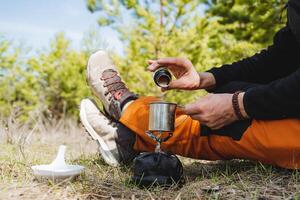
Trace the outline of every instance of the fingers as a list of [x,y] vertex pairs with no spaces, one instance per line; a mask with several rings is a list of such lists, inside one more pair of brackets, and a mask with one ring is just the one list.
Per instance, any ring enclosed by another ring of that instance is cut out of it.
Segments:
[[170,89],[166,87],[162,87],[161,90],[163,92],[168,91]]
[[207,123],[207,126],[211,128],[213,130],[217,130],[221,128],[225,125],[223,119],[218,119],[220,120],[214,121]]
[[168,68],[172,66],[182,67],[186,67],[188,64],[188,60],[187,60],[183,58],[167,57],[168,58],[163,58],[156,60],[148,60],[148,65],[149,63],[148,70],[153,72],[154,71],[160,67],[160,66],[164,66]]
[[186,59],[180,58],[169,57],[167,58],[162,58],[157,60],[157,63],[161,65],[167,66],[171,65],[169,66],[180,66],[180,67],[185,65]]
[[174,80],[172,81],[171,81],[167,87],[162,87],[161,90],[163,92],[174,89],[182,89],[182,85],[180,81],[181,80]]
[[185,114],[190,115],[192,117],[193,115],[197,115],[201,113],[202,113],[202,111],[199,105],[199,104],[198,100],[197,102],[186,105],[183,110],[184,110]]
[[210,122],[204,117],[203,116],[202,114],[193,114],[189,116],[191,117],[191,118],[195,120],[197,120],[206,125]]
[[176,80],[171,81],[168,86],[169,87],[165,88],[165,92],[166,90],[177,89],[183,89],[183,86],[185,85],[183,85],[181,80],[180,79],[176,79]]
[[193,114],[195,115],[190,115],[191,118],[198,121],[203,124],[207,126],[213,130],[217,130],[221,128],[225,125],[222,119],[216,121],[212,121],[208,119],[206,118],[208,117],[206,117],[201,114]]
[[162,65],[177,65],[177,63],[179,59],[178,58],[168,57],[166,58],[162,58],[157,60],[158,63]]
[[160,63],[159,65],[158,62],[155,60],[148,60],[149,67],[148,65],[147,69],[152,72],[153,72],[160,67]]

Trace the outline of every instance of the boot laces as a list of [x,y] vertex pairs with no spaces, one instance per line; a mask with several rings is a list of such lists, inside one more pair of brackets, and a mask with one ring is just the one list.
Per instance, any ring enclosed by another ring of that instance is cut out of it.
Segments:
[[108,89],[107,90],[104,94],[106,97],[108,94],[112,94],[111,95],[109,98],[109,102],[113,98],[116,100],[120,100],[123,94],[128,90],[124,83],[118,75],[116,71],[112,69],[106,69],[102,74],[101,80],[104,81],[104,87]]

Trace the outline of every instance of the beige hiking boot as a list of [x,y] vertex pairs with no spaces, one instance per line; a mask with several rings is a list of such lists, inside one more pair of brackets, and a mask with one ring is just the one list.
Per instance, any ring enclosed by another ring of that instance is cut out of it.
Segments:
[[98,141],[99,145],[99,150],[101,155],[107,164],[114,166],[119,166],[121,163],[126,164],[130,163],[135,157],[138,153],[132,149],[135,141],[135,134],[121,123],[112,121],[103,114],[102,114],[93,100],[87,99],[83,99],[80,104],[80,118],[83,125],[87,132],[94,140]]
[[99,98],[103,104],[106,111],[110,116],[117,120],[121,117],[121,111],[123,106],[128,102],[137,99],[137,95],[129,91],[128,89],[122,81],[119,75],[117,70],[112,61],[108,55],[105,51],[99,50],[90,56],[87,67],[87,81],[91,89],[95,96]]

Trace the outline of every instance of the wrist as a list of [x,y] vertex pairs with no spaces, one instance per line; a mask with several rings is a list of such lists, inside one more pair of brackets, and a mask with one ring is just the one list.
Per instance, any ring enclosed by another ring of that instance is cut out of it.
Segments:
[[213,89],[215,87],[216,83],[216,82],[215,78],[213,74],[209,72],[199,72],[198,75],[199,73],[200,80],[199,85],[199,89]]

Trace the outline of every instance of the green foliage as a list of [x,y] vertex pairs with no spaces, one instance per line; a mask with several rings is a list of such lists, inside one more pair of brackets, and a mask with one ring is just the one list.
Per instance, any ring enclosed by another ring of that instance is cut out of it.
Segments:
[[[272,37],[275,33],[286,21],[284,16],[283,9],[288,0],[267,0],[269,1],[261,0],[205,0],[208,7],[207,13],[209,17],[218,17],[218,21],[222,24],[227,25],[227,31],[233,34],[236,39],[241,40],[246,40],[252,42],[263,44],[268,44],[272,41]],[[279,18],[282,14],[282,20]]]
[[28,117],[31,111],[37,111],[46,115],[50,115],[56,118],[62,117],[62,115],[75,116],[78,114],[78,106],[81,99],[90,95],[89,90],[86,86],[85,77],[85,67],[88,55],[84,52],[72,50],[69,46],[69,41],[65,38],[63,34],[58,34],[55,39],[51,44],[50,50],[27,58],[21,58],[20,52],[23,50],[21,48],[12,49],[12,44],[4,40],[0,41],[0,55],[1,71],[0,91],[2,95],[0,98],[0,111],[2,116],[8,116],[14,109],[18,109],[23,113],[22,117]]
[[86,86],[85,73],[84,73],[87,60],[87,55],[83,52],[72,50],[69,47],[69,41],[65,39],[64,34],[58,34],[55,39],[51,44],[51,48],[49,52],[43,53],[36,57],[34,57],[28,60],[28,65],[37,72],[39,83],[37,84],[41,87],[42,91],[39,95],[44,107],[57,117],[61,117],[62,114],[73,115],[78,114],[78,106],[81,99],[89,95],[89,91]]
[[0,74],[1,72],[0,81],[0,115],[7,116],[11,113],[13,109],[21,109],[25,112],[28,112],[34,108],[39,100],[36,92],[39,90],[39,85],[37,84],[37,80],[31,68],[25,64],[24,60],[21,54],[22,49],[17,47],[12,47],[12,43],[2,38],[0,41]]

